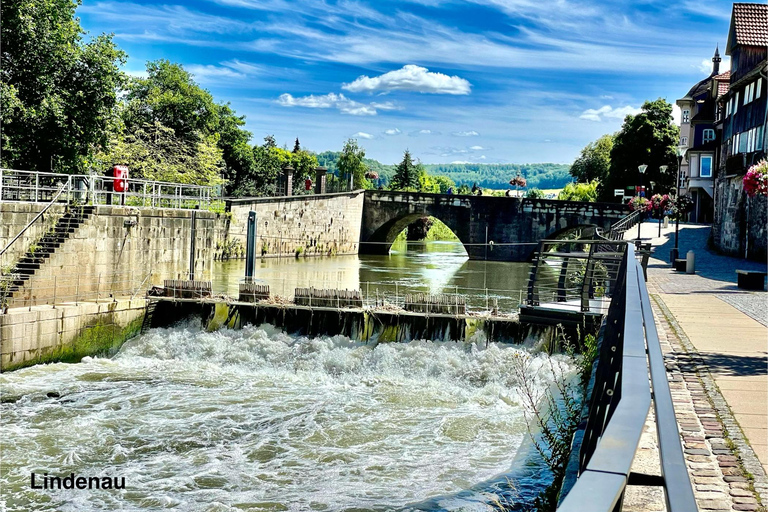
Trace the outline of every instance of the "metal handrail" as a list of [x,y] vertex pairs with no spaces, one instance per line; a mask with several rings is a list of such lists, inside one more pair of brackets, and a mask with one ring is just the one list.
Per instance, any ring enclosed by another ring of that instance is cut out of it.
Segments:
[[68,188],[68,184],[62,184],[58,191],[50,202],[18,233],[0,252],[0,257],[23,235],[25,231],[31,227],[38,219],[42,217],[47,210],[56,202],[61,194]]
[[[600,344],[600,352],[594,373],[587,425],[579,452],[579,476],[558,507],[558,512],[580,512],[588,502],[590,510],[598,512],[620,512],[626,486],[638,482],[648,485],[663,485],[668,512],[695,512],[697,508],[686,467],[658,337],[640,264],[636,260],[633,246],[628,244],[620,272],[620,281],[605,322]],[[651,385],[659,439],[660,457],[663,474],[661,478],[632,473],[631,468],[651,403]],[[650,386],[648,378],[649,367],[651,376]]]

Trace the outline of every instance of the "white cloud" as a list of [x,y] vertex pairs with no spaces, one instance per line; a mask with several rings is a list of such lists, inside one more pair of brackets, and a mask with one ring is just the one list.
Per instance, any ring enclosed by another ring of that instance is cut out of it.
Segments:
[[672,119],[673,117],[672,123],[679,126],[681,122],[681,111],[680,107],[676,104],[674,104],[672,108]]
[[400,134],[401,132],[398,128],[394,128],[392,129],[388,129],[384,131],[384,134],[387,135],[391,136]]
[[409,136],[414,137],[422,136],[427,135],[438,135],[441,133],[428,129],[420,129],[422,130],[413,131],[408,133]]
[[[703,59],[698,66],[691,66],[697,68],[701,72],[706,75],[710,75],[713,70],[713,63],[711,59]],[[730,61],[729,57],[724,57],[719,67],[719,72],[722,73],[730,69]]]
[[376,77],[361,76],[352,82],[342,86],[343,89],[352,92],[369,92],[382,91],[387,92],[396,90],[437,94],[464,95],[470,94],[471,84],[465,79],[455,76],[449,76],[442,73],[431,72],[426,68],[410,64],[398,70],[388,72]]
[[470,150],[479,151],[486,149],[482,146],[478,145],[474,145],[469,148]]
[[452,132],[452,135],[455,136],[462,137],[466,137],[479,136],[479,132],[472,130],[470,131],[464,131]]
[[599,122],[605,119],[623,119],[628,115],[637,115],[640,111],[640,109],[628,106],[616,108],[606,105],[598,109],[586,109],[579,117],[582,119]]
[[194,64],[185,66],[186,70],[192,74],[196,80],[203,82],[208,82],[221,79],[238,79],[245,78],[245,75],[234,70],[228,67],[217,66],[213,65],[196,65]]
[[392,104],[365,104],[354,101],[346,97],[342,94],[329,93],[325,95],[312,95],[301,97],[295,97],[288,93],[285,93],[280,95],[276,101],[279,105],[287,107],[326,108],[335,108],[344,114],[355,115],[377,115],[377,109],[387,110],[391,110],[397,107]]
[[485,160],[487,157],[484,155],[482,155],[476,158],[479,160]]
[[375,138],[374,135],[364,132],[358,132],[354,134],[353,133],[352,138],[366,139],[370,140]]

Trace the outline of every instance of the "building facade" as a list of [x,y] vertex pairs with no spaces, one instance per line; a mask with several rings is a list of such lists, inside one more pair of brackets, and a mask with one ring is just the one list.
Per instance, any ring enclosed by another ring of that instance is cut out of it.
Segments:
[[679,186],[681,194],[691,196],[694,202],[693,210],[690,215],[690,220],[694,222],[709,223],[713,221],[714,178],[717,150],[720,142],[715,126],[717,103],[719,97],[728,91],[730,72],[720,73],[721,57],[717,48],[713,58],[713,69],[710,75],[693,86],[684,97],[675,101],[681,110],[680,140],[679,144],[685,151],[685,157],[680,167]]
[[768,124],[768,4],[746,3],[735,3],[733,7],[726,51],[731,58],[730,83],[727,93],[720,97],[717,104],[715,126],[720,141],[716,156],[715,203],[713,233],[713,244],[722,251],[732,255],[765,261],[767,240],[766,196],[748,198],[743,190],[742,179],[749,167],[766,157]]

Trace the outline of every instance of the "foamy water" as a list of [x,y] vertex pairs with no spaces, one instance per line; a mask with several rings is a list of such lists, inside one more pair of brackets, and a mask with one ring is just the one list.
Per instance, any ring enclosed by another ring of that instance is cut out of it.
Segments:
[[[127,343],[114,359],[88,358],[78,364],[44,365],[0,375],[2,405],[0,493],[9,511],[181,510],[192,511],[396,509],[437,496],[448,496],[439,506],[456,509],[467,507],[449,496],[508,470],[527,433],[519,397],[515,363],[529,354],[512,346],[421,341],[399,344],[364,345],[340,336],[311,338],[290,336],[269,326],[206,333],[192,327],[154,330]],[[37,474],[126,477],[126,490],[30,490],[30,473]],[[528,375],[541,390],[549,386],[553,375],[544,355],[533,356]]]

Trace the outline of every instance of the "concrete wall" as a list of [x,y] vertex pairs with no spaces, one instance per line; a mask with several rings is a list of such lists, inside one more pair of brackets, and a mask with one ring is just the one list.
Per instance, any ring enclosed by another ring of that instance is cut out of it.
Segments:
[[768,198],[760,195],[750,199],[743,190],[742,176],[734,176],[718,180],[716,188],[715,222],[713,226],[713,241],[716,248],[722,252],[729,255],[742,258],[746,256],[750,259],[765,262],[768,252]]
[[[161,284],[164,279],[188,278],[192,237],[192,210],[98,206],[93,214],[58,248],[15,296],[10,306],[82,300],[88,298],[129,295],[139,288],[146,289],[150,283]],[[195,211],[195,279],[210,279],[217,236],[221,236],[222,216],[206,211]],[[152,276],[144,282],[151,271]]]
[[86,356],[115,353],[124,341],[135,335],[140,331],[146,308],[146,299],[136,299],[73,304],[64,304],[55,306],[35,306],[31,308],[12,308],[5,314],[0,315],[0,371],[9,371],[36,364],[62,361],[67,362],[76,362]]
[[231,219],[228,229],[227,237],[228,243],[246,244],[248,212],[254,210],[257,214],[257,254],[263,257],[292,256],[329,256],[339,254],[354,254],[358,253],[364,194],[362,190],[346,193],[270,198],[253,198],[229,201]]
[[[47,203],[9,202],[0,202],[0,250],[4,248],[45,207]],[[54,205],[44,214],[43,218],[34,223],[11,247],[3,256],[2,266],[15,261],[27,252],[31,244],[38,240],[54,226],[59,218],[65,213],[65,205]]]

